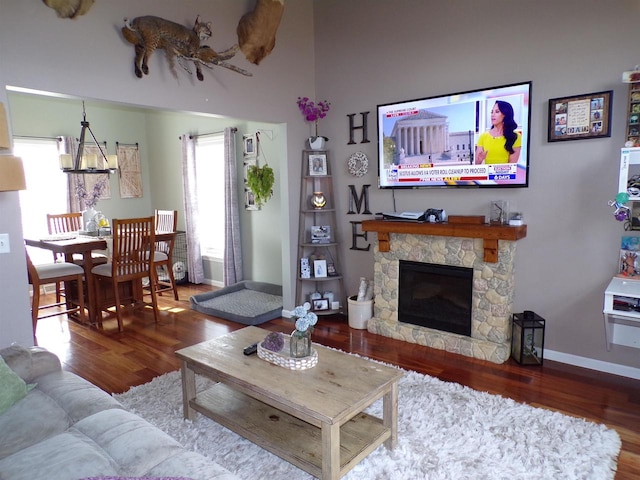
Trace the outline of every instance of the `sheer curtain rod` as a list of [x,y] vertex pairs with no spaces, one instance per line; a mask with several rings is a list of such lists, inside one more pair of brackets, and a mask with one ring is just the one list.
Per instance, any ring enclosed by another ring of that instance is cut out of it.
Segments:
[[[224,130],[220,131],[212,132],[196,135],[189,135],[190,140],[191,139],[208,136],[222,134],[220,133],[224,133]],[[233,127],[234,128],[231,128],[232,133],[236,133],[237,132],[237,128]],[[180,136],[179,139],[182,139],[182,136]]]
[[49,140],[53,140],[57,141],[61,137],[50,137],[38,136],[18,135],[13,135],[14,138],[21,139],[30,139]]
[[135,146],[137,149],[139,146],[140,145],[136,142],[137,143],[132,143],[126,144],[128,143],[123,143],[116,141],[116,147],[121,146]]

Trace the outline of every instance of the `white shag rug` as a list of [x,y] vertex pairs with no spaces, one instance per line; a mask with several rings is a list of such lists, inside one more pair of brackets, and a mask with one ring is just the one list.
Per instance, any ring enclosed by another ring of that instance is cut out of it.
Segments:
[[[399,384],[399,445],[391,452],[381,445],[343,478],[349,480],[505,480],[528,479],[562,480],[579,479],[597,480],[614,478],[621,441],[617,432],[602,425],[513,401],[507,398],[482,392],[407,370]],[[180,372],[171,372],[114,397],[127,408],[166,432],[189,449],[203,454],[244,479],[299,480],[315,478],[305,472],[201,415],[194,422],[183,419]],[[366,411],[381,417],[382,403],[380,399]],[[198,392],[211,382],[197,375]]]

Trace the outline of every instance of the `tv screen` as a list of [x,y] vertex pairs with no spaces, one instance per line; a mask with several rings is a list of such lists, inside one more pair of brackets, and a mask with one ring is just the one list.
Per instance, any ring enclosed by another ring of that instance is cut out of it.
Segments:
[[386,104],[377,107],[379,188],[460,187],[527,187],[529,170],[530,116],[531,82],[522,83]]

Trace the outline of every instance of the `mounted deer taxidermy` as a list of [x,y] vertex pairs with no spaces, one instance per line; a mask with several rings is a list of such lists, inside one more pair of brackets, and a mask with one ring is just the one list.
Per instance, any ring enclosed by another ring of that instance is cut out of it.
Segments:
[[177,77],[175,70],[175,58],[187,72],[192,73],[183,62],[183,59],[194,63],[198,80],[203,81],[201,64],[210,68],[216,64],[251,77],[251,74],[224,61],[234,56],[237,50],[237,45],[218,54],[208,46],[201,46],[201,42],[210,38],[212,34],[211,27],[211,22],[200,22],[197,16],[193,29],[159,17],[151,16],[141,16],[133,19],[129,22],[125,18],[125,25],[121,30],[124,38],[135,46],[134,72],[137,77],[141,78],[149,73],[148,60],[156,49],[163,49],[173,76]]
[[43,3],[57,12],[58,17],[63,18],[75,18],[88,12],[95,0],[43,0]]
[[257,65],[267,56],[269,55],[275,46],[276,37],[276,33],[279,26],[284,9],[284,0],[257,0],[255,8],[252,12],[246,13],[240,20],[237,29],[238,42],[241,50],[248,61]]

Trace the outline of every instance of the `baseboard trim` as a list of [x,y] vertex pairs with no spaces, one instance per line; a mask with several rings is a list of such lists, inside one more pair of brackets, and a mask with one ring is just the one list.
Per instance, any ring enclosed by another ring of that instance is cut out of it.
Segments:
[[546,359],[602,372],[632,378],[640,381],[640,368],[631,367],[612,363],[560,352],[548,350],[544,349],[544,358]]

